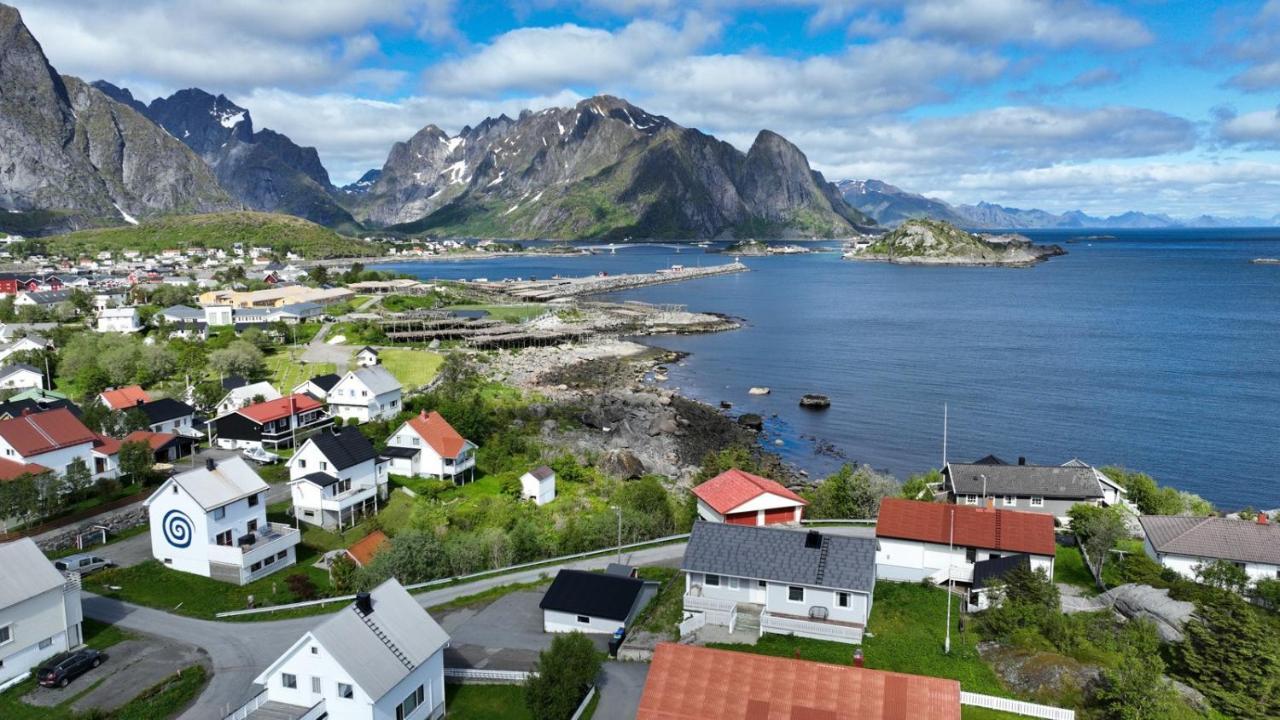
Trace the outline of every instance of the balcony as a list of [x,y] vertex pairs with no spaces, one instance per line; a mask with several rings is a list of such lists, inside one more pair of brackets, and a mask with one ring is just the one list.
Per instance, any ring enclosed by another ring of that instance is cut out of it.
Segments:
[[327,496],[321,499],[320,509],[332,511],[342,511],[368,500],[378,491],[375,485],[353,485],[349,490],[334,496]]
[[245,537],[252,538],[252,542],[231,546],[211,545],[209,549],[209,561],[217,563],[246,567],[298,544],[301,537],[300,531],[288,525],[269,522],[266,526]]
[[862,642],[864,626],[860,624],[777,613],[765,610],[760,615],[760,633],[786,634],[815,639],[858,644]]

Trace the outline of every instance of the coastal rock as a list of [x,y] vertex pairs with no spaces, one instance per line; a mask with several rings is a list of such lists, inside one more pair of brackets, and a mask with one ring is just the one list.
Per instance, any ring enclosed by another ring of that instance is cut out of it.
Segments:
[[1008,688],[1020,696],[1041,697],[1058,697],[1090,691],[1101,679],[1101,670],[1098,666],[1085,664],[1066,656],[1053,653],[1016,647],[993,642],[983,642],[978,645],[979,654],[992,668]]
[[637,479],[645,474],[645,465],[630,449],[612,450],[601,462],[601,470],[610,475],[626,479]]
[[799,403],[800,407],[808,409],[825,409],[830,407],[831,403],[829,398],[825,395],[813,393],[803,395]]
[[857,248],[845,254],[846,259],[890,262],[900,264],[1026,267],[1066,252],[1059,245],[1034,245],[1026,237],[1019,235],[974,235],[946,222],[927,220],[910,220],[864,247]]
[[742,426],[757,432],[763,430],[763,419],[759,414],[751,413],[740,415],[737,420],[738,424]]
[[749,389],[748,394],[758,396],[769,395],[771,391],[770,388],[766,387],[757,386]]
[[1196,609],[1193,603],[1170,599],[1168,589],[1158,589],[1147,585],[1131,584],[1124,584],[1111,589],[1099,596],[1099,600],[1112,607],[1122,615],[1129,619],[1144,618],[1152,621],[1162,641],[1169,643],[1181,642],[1183,638],[1183,628]]
[[655,419],[649,426],[648,433],[651,436],[666,435],[673,434],[679,431],[679,425],[674,417],[660,417]]

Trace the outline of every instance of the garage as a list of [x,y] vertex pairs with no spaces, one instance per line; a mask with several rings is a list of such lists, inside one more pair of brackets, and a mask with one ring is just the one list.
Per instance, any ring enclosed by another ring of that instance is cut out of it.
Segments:
[[754,526],[757,525],[757,513],[753,511],[750,512],[732,513],[725,516],[727,524]]

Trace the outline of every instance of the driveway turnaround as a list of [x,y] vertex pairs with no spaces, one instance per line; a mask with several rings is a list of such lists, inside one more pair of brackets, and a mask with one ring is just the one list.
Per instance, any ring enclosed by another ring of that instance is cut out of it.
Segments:
[[113,711],[126,704],[144,690],[156,685],[177,671],[196,665],[211,666],[206,652],[193,645],[151,637],[142,637],[121,642],[107,649],[107,660],[97,668],[91,670],[75,680],[66,689],[37,688],[24,696],[23,701],[34,706],[52,707],[89,688],[93,688],[70,705],[75,712],[86,712],[94,708],[106,711]]

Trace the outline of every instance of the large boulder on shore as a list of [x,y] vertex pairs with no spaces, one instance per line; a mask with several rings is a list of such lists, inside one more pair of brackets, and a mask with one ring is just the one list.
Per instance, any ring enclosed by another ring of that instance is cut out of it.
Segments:
[[1148,585],[1124,584],[1111,589],[1098,598],[1128,619],[1143,618],[1152,621],[1162,641],[1169,643],[1181,642],[1183,638],[1183,628],[1194,612],[1195,608],[1194,603],[1170,599],[1168,589],[1158,589]]
[[626,449],[612,450],[603,458],[600,464],[601,470],[610,475],[630,480],[639,478],[645,474],[645,464],[631,451]]

